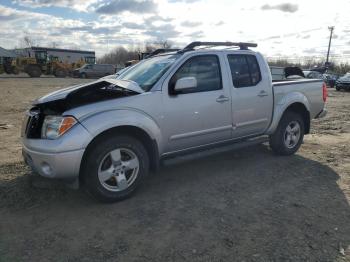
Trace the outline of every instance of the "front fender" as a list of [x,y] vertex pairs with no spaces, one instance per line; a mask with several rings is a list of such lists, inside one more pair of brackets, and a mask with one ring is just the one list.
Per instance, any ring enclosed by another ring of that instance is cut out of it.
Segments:
[[[81,120],[81,124],[86,128],[91,135],[92,138],[94,138],[103,132],[115,127],[124,126],[130,126],[139,128],[146,132],[151,138],[157,142],[158,149],[160,153],[160,145],[162,145],[162,137],[160,129],[156,121],[144,112],[132,109],[115,109],[113,110],[105,111],[94,114],[87,117]],[[87,144],[88,144],[92,141],[90,140]]]
[[289,93],[286,95],[282,94],[278,95],[278,93],[275,98],[275,102],[273,116],[271,124],[269,128],[266,133],[269,135],[274,133],[284,113],[290,105],[297,103],[300,103],[304,105],[306,109],[310,112],[310,103],[305,95],[299,92],[291,92],[293,93]]

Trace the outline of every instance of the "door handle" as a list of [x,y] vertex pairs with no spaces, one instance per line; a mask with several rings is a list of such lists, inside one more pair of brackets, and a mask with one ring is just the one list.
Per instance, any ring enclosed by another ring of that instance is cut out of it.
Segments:
[[263,97],[268,96],[268,93],[266,91],[262,90],[261,90],[257,96],[259,97]]
[[218,103],[222,103],[230,100],[229,99],[229,98],[223,95],[219,96],[216,100]]

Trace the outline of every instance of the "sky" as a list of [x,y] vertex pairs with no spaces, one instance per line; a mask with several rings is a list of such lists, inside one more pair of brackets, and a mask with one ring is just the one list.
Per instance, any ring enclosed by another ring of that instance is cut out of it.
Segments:
[[9,49],[23,46],[23,39],[26,35],[31,38],[35,45],[96,51],[96,55],[100,57],[120,45],[129,48],[140,46],[148,42],[169,40],[176,47],[182,47],[193,41],[236,41],[254,42],[258,44],[257,50],[269,57],[287,57],[292,59],[306,56],[321,58],[326,57],[329,37],[328,26],[335,26],[334,35],[332,42],[331,57],[334,61],[350,61],[350,0],[297,0],[293,1],[273,0],[0,0],[0,46]]

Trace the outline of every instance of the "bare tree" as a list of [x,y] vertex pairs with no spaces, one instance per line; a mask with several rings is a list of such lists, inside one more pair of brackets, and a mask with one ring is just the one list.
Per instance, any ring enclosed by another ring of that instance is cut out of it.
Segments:
[[119,65],[124,65],[125,63],[126,62],[132,60],[137,60],[139,57],[139,52],[138,52],[134,50],[128,50],[123,47],[118,47],[106,54],[97,60],[98,63],[112,64]]
[[163,41],[159,41],[147,42],[145,46],[144,51],[149,53],[155,51],[157,49],[168,49],[172,47],[173,45],[169,40],[165,40]]
[[34,41],[31,37],[27,36],[24,36],[23,39],[23,41],[26,47],[30,47],[34,46]]

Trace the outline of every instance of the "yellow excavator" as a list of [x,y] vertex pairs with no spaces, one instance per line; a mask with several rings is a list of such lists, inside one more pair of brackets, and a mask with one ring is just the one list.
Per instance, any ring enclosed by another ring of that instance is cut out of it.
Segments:
[[60,61],[57,56],[48,56],[46,51],[35,51],[35,57],[17,57],[11,61],[7,61],[6,66],[4,65],[5,70],[4,71],[9,74],[18,74],[19,72],[23,72],[27,73],[31,77],[40,77],[42,74],[47,75],[53,75],[57,77],[65,77],[70,75],[75,68],[80,67],[86,62],[78,60],[80,61],[72,64]]

